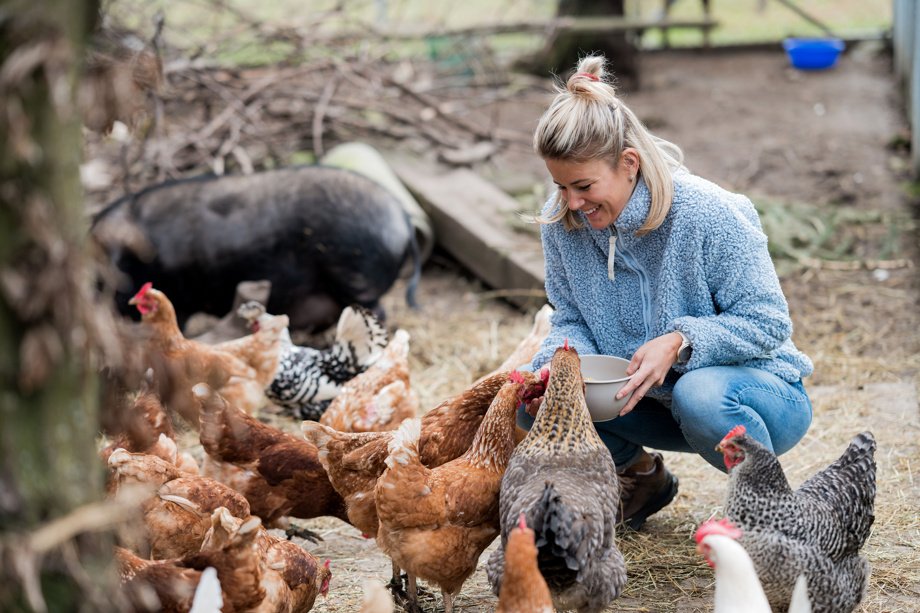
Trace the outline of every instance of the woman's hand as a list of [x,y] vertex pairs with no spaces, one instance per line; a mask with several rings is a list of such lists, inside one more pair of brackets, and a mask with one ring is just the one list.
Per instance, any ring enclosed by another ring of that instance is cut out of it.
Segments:
[[659,386],[663,383],[668,372],[677,359],[677,352],[682,342],[681,336],[676,332],[672,332],[651,340],[640,347],[635,353],[626,371],[626,375],[634,375],[617,394],[616,398],[620,399],[632,394],[628,402],[620,412],[619,417],[628,414],[645,395],[652,386]]

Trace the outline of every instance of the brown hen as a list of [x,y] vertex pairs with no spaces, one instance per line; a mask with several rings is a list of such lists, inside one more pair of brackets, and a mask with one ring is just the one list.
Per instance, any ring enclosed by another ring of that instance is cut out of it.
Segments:
[[162,399],[194,426],[198,425],[197,403],[191,393],[191,389],[196,383],[205,382],[225,396],[237,406],[251,413],[264,404],[264,385],[257,370],[232,354],[209,345],[186,339],[179,329],[174,308],[166,296],[148,283],[128,302],[136,306],[142,315],[142,327],[147,334],[147,349],[159,382],[159,394]]
[[480,555],[499,534],[499,490],[503,474],[514,449],[514,435],[517,410],[527,392],[521,375],[512,372],[511,380],[503,386],[491,404],[468,450],[459,458],[432,469],[425,467],[419,455],[420,421],[416,419],[406,421],[389,444],[385,470],[378,480],[375,489],[376,505],[379,521],[377,544],[397,565],[409,574],[409,602],[417,606],[416,577],[437,584],[442,590],[446,613],[452,613],[452,600],[460,591],[463,584],[475,571]]
[[505,570],[496,613],[555,613],[549,589],[539,570],[537,562],[537,551],[534,531],[527,527],[525,515],[521,514],[518,527],[511,531],[505,550]]
[[[274,536],[263,528],[258,537],[258,549],[265,566],[262,581],[268,596],[260,609],[267,612],[286,610],[292,613],[305,613],[310,610],[319,594],[326,596],[331,578],[328,559],[324,564],[303,548],[287,540]],[[202,545],[202,550],[219,549],[225,546],[244,522],[225,509],[220,508],[212,516],[212,527],[207,534]]]
[[[145,560],[122,548],[115,547],[115,556],[121,578],[135,611],[147,611],[188,612],[191,608],[196,589],[206,568],[211,567],[215,569],[219,580],[223,602],[222,613],[233,613],[253,610],[261,604],[267,594],[261,584],[263,563],[257,548],[257,539],[261,524],[258,518],[251,518],[242,525],[223,548],[207,551],[198,551],[178,558],[158,561]],[[150,589],[159,601],[159,607],[150,607]]]
[[[367,536],[376,536],[379,527],[374,494],[375,483],[386,467],[387,447],[393,436],[392,432],[370,433],[343,433],[315,422],[306,421],[301,424],[305,438],[319,449],[319,458],[326,470],[334,488],[345,500],[350,522]],[[501,388],[509,379],[510,373],[504,372],[495,375],[444,401],[421,417],[421,434],[419,449],[422,463],[429,468],[434,468],[457,458],[468,450],[487,410]],[[543,384],[539,377],[523,371],[527,398],[540,396],[543,392]]]
[[[179,451],[176,441],[175,427],[155,391],[150,381],[146,380],[144,385],[132,404],[125,413],[124,429],[114,437],[113,441],[100,452],[103,461],[107,462],[111,454],[117,449],[124,449],[130,452],[156,456],[178,467],[183,471],[192,474],[198,474],[199,469],[195,460],[189,453]],[[110,480],[107,484],[107,490],[112,491],[116,485]]]
[[206,453],[201,472],[241,492],[249,502],[252,513],[260,517],[267,526],[277,526],[283,515],[306,519],[322,516],[332,516],[347,521],[345,502],[332,486],[323,466],[319,461],[317,448],[302,439],[256,420],[237,408],[205,385],[201,383],[193,389],[200,404],[200,440]]
[[155,490],[141,505],[144,513],[144,529],[151,556],[155,559],[177,558],[198,551],[211,524],[211,515],[219,507],[225,507],[234,515],[243,519],[249,518],[250,510],[245,498],[237,492],[213,479],[183,473],[167,462],[154,456],[135,454],[119,449],[112,453],[109,459],[109,468],[116,472],[119,487],[124,487],[126,483],[138,483],[148,485]]
[[377,361],[366,370],[344,385],[342,392],[334,398],[319,420],[322,424],[343,432],[377,432],[395,430],[403,420],[416,416],[418,409],[418,398],[411,388],[408,364],[409,334],[404,330],[397,330]]

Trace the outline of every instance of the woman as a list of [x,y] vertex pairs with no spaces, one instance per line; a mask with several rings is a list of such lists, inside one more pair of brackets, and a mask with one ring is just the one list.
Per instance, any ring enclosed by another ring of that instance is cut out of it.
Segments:
[[[528,368],[539,371],[565,339],[582,354],[607,354],[631,359],[627,373],[633,376],[617,396],[632,395],[616,419],[595,424],[622,477],[621,521],[637,530],[648,516],[669,504],[677,493],[678,481],[664,466],[660,454],[648,454],[642,447],[697,453],[722,471],[726,470],[715,445],[736,425],[745,425],[747,432],[778,454],[788,451],[804,436],[812,417],[811,404],[800,380],[812,372],[813,364],[791,341],[792,323],[757,214],[750,200],[693,175],[683,167],[680,148],[650,134],[604,79],[604,57],[585,57],[539,122],[533,143],[559,190],[536,220],[542,225],[547,297],[555,308],[551,331]],[[519,412],[519,425],[529,429],[539,405],[538,400]]]

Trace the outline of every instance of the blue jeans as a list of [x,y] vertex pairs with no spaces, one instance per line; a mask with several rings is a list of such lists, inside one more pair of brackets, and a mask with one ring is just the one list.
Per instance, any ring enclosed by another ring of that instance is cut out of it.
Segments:
[[[722,455],[714,448],[734,426],[744,425],[748,434],[779,455],[788,451],[805,435],[812,418],[812,407],[801,381],[791,384],[768,372],[755,368],[735,366],[714,366],[695,370],[680,376],[675,385],[670,409],[652,398],[643,398],[629,414],[610,421],[594,423],[598,433],[610,451],[618,472],[629,467],[639,459],[645,445],[660,450],[696,453],[721,471],[726,472]],[[529,430],[534,421],[521,406],[517,421],[520,427]]]

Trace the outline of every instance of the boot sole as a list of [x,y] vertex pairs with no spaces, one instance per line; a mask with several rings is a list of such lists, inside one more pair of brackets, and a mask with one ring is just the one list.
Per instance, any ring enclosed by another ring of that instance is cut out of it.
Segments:
[[644,523],[648,517],[662,509],[672,502],[678,492],[679,482],[677,477],[672,474],[673,480],[668,488],[659,492],[656,496],[651,498],[636,514],[620,523],[629,530],[638,531]]

